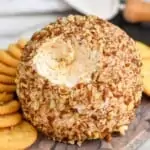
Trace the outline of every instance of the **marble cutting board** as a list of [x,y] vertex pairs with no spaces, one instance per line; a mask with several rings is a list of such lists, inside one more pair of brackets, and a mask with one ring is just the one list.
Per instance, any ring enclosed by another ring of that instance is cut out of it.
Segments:
[[109,143],[106,142],[102,140],[97,140],[87,141],[83,143],[81,147],[79,147],[76,145],[62,144],[64,143],[55,142],[51,140],[48,140],[45,136],[41,135],[39,135],[39,137],[36,143],[29,148],[28,150],[149,150],[150,140],[150,98],[143,96],[142,101],[142,103],[140,107],[137,111],[137,117],[133,121],[129,127],[129,130],[127,131],[125,136],[121,136],[117,135],[113,136],[112,141]]

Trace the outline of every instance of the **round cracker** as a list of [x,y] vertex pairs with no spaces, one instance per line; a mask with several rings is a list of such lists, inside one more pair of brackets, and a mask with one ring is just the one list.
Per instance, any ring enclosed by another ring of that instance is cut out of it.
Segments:
[[15,84],[15,77],[10,76],[2,74],[0,74],[0,83],[14,84]]
[[9,85],[0,83],[0,92],[15,92],[16,90],[16,85]]
[[8,47],[8,53],[17,59],[20,60],[21,56],[21,49],[15,44],[10,44]]
[[0,62],[0,73],[1,73],[12,76],[16,76],[16,68],[13,68],[6,65]]
[[21,122],[22,118],[21,114],[19,113],[16,113],[12,114],[0,116],[0,128],[10,127],[16,125]]
[[16,100],[11,100],[13,101],[10,101],[1,105],[0,106],[0,115],[4,115],[14,113],[18,111],[20,107],[20,103]]
[[7,102],[13,99],[14,95],[13,93],[9,93],[3,92],[4,93],[0,93],[0,102]]
[[32,145],[36,140],[37,138],[37,132],[33,126],[27,122],[25,121],[22,122],[16,126],[15,126],[12,128],[10,128],[0,129],[0,149],[7,150],[12,150],[25,149]]
[[0,51],[0,62],[12,67],[15,67],[16,68],[19,62],[20,61],[14,58],[8,53],[5,51]]
[[144,93],[149,96],[150,96],[150,85],[149,87],[150,79],[150,59],[143,59],[142,62],[143,63],[142,68],[142,74],[144,77],[143,76],[143,81]]
[[142,75],[146,76],[150,76],[150,59],[143,59],[142,62],[143,63],[142,66]]
[[150,96],[150,83],[149,85],[150,81],[150,77],[148,76],[144,76],[143,80],[144,92],[146,95]]
[[141,42],[137,41],[136,44],[137,49],[140,51],[140,54],[142,58],[150,58],[150,47],[146,45]]
[[27,44],[27,40],[25,39],[19,39],[17,43],[18,46],[23,50],[26,44]]
[[142,62],[143,63],[142,68],[143,81],[144,93],[149,96],[150,96],[150,85],[149,87],[150,79],[150,59],[143,59]]

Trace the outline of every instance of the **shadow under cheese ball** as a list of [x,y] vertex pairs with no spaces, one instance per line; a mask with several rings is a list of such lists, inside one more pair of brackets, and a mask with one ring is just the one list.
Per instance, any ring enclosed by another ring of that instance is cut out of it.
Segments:
[[89,139],[101,139],[110,137],[111,133],[116,131],[121,132],[124,128],[127,129],[128,124],[134,119],[136,107],[139,105],[141,99],[142,89],[141,66],[141,62],[139,54],[136,49],[135,43],[126,33],[116,26],[95,16],[71,16],[58,19],[56,22],[48,25],[40,31],[35,33],[27,44],[24,50],[21,62],[18,68],[17,79],[17,91],[22,107],[24,116],[27,119],[42,132],[52,139],[58,141],[68,142],[73,144],[75,142],[79,143]]

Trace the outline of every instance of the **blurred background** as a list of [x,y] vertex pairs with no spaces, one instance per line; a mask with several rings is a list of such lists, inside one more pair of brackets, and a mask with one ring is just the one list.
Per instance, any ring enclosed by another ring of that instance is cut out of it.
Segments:
[[150,45],[150,0],[21,0],[0,0],[0,48],[7,48],[8,44],[17,40],[21,37],[26,38],[30,38],[33,33],[49,23],[55,21],[57,17],[67,16],[69,14],[91,14],[96,15],[102,18],[110,21],[126,31],[128,34],[136,40],[138,40]]

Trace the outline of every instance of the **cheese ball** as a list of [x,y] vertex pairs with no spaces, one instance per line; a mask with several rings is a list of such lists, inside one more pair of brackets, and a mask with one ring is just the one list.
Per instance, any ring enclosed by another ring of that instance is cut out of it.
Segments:
[[135,42],[123,31],[116,26],[95,16],[75,16],[71,15],[67,17],[59,18],[55,23],[51,23],[41,30],[35,33],[25,47],[21,61],[18,67],[17,77],[16,81],[17,85],[17,93],[20,100],[24,116],[28,120],[42,132],[51,139],[58,141],[67,142],[73,144],[77,142],[79,144],[86,140],[93,139],[110,139],[112,133],[116,131],[123,133],[135,116],[136,109],[140,103],[142,91],[141,60],[139,53],[136,48]]

